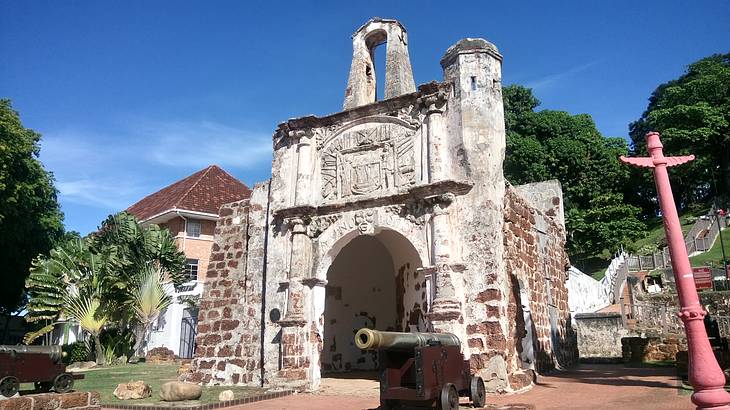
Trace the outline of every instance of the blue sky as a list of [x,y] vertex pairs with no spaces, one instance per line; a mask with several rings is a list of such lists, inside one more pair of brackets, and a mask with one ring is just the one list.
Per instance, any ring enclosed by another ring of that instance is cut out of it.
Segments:
[[626,136],[628,123],[640,117],[655,86],[680,75],[687,64],[710,54],[730,51],[730,1],[430,2],[365,1],[353,2],[135,1],[0,1],[0,98],[11,98],[25,125],[43,134],[41,161],[54,173],[68,229],[88,233],[107,215],[122,209],[146,195],[215,162],[251,186],[270,175],[271,134],[280,121],[309,114],[322,115],[340,111],[351,58],[350,34],[371,16],[399,19],[409,31],[409,47],[416,83],[442,79],[439,59],[448,47],[463,37],[483,37],[496,44],[504,56],[503,83],[531,86],[544,108],[591,114],[604,136]]

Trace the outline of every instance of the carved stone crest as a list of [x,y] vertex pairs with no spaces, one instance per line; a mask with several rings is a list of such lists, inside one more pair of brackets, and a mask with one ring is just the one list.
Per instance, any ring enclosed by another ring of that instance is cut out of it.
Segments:
[[321,192],[323,199],[333,199],[364,195],[379,191],[416,184],[416,168],[414,144],[414,131],[399,125],[388,123],[379,123],[369,127],[345,132],[334,138],[321,153],[321,171],[322,181]]

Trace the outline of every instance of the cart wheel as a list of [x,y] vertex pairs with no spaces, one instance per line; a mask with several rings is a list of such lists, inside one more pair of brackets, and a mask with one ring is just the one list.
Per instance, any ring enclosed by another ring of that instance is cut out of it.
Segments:
[[440,397],[440,410],[458,410],[459,406],[459,398],[457,390],[455,386],[451,383],[447,383],[442,387]]
[[480,408],[484,406],[486,402],[486,395],[485,386],[483,381],[481,377],[477,376],[472,376],[470,384],[470,397],[473,407]]
[[54,380],[53,385],[54,390],[58,393],[64,393],[69,392],[73,388],[74,380],[70,374],[66,373],[62,373],[57,376]]
[[35,382],[34,385],[36,391],[42,392],[46,392],[50,390],[53,386],[53,383],[49,382]]
[[12,376],[7,376],[0,379],[0,394],[6,397],[12,397],[18,392],[19,388],[19,382],[17,378]]

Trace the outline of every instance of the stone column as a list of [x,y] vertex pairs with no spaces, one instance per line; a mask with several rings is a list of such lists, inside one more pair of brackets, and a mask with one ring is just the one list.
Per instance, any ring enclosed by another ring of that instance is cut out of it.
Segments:
[[428,157],[428,169],[429,177],[428,179],[431,183],[449,179],[448,164],[447,158],[449,154],[446,139],[446,131],[443,116],[446,100],[446,95],[442,92],[437,93],[419,98],[419,102],[423,105],[426,112],[426,116]]
[[309,257],[309,239],[303,218],[293,218],[288,221],[292,232],[292,242],[290,256],[287,304],[287,311],[285,317],[280,323],[283,325],[304,323],[305,321],[303,306],[304,304],[304,286],[302,281],[305,277],[305,273],[308,267]]
[[312,170],[311,146],[312,134],[311,130],[298,130],[289,132],[291,137],[298,138],[297,154],[297,176],[295,190],[295,199],[294,203],[299,206],[308,204],[311,190]]
[[310,239],[307,233],[307,226],[303,217],[294,217],[287,221],[291,228],[292,236],[286,313],[283,319],[278,322],[281,327],[282,366],[277,375],[282,381],[283,385],[298,389],[308,385],[307,371],[310,364],[308,356],[308,328],[304,308],[306,295],[304,281],[309,267]]
[[461,316],[461,303],[457,292],[458,282],[461,278],[462,265],[454,263],[452,254],[449,211],[449,207],[455,198],[453,194],[448,193],[435,198],[431,220],[432,232],[433,264],[436,268],[435,277],[435,296],[429,314],[429,318],[436,331],[442,331],[455,332],[451,325],[455,321]]
[[287,220],[292,232],[291,241],[288,289],[287,312],[284,319],[285,324],[291,321],[298,322],[304,320],[303,310],[304,286],[301,279],[306,278],[309,267],[310,239],[307,234],[307,227],[305,221],[305,210],[308,206],[311,187],[311,140],[312,134],[311,130],[297,130],[288,132],[291,138],[297,138],[297,169],[294,198],[294,206],[303,207],[301,215]]

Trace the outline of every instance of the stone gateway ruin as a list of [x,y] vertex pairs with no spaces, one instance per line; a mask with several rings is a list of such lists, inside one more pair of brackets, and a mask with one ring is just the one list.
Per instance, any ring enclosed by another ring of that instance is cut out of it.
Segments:
[[[566,287],[568,259],[564,249],[565,237],[561,189],[557,180],[514,188],[503,177],[505,134],[501,82],[502,57],[495,46],[482,39],[462,39],[447,50],[441,61],[444,81],[415,86],[408,51],[408,34],[399,21],[373,18],[353,34],[353,57],[342,112],[322,117],[307,116],[280,123],[273,136],[272,179],[256,185],[250,198],[221,207],[199,314],[196,355],[188,381],[210,384],[240,384],[317,389],[322,374],[377,369],[377,355],[357,349],[352,338],[361,326],[380,330],[453,332],[460,339],[462,351],[474,372],[484,378],[488,391],[516,391],[533,384],[534,374],[573,365],[577,358],[576,342],[570,321]],[[386,46],[383,100],[376,100],[375,47]]]

